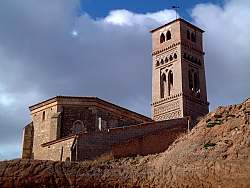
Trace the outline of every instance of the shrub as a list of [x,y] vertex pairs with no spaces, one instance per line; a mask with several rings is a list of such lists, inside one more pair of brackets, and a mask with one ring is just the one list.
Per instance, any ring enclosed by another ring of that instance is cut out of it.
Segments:
[[204,143],[204,148],[207,149],[210,147],[213,147],[217,145],[215,143],[211,143],[210,141],[208,142],[205,144]]

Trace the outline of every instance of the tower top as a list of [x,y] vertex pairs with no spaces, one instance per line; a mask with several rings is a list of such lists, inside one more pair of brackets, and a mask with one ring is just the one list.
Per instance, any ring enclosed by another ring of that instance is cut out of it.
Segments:
[[163,25],[151,30],[150,32],[152,33],[158,30],[159,29],[160,29],[171,24],[175,22],[182,22],[198,30],[203,33],[204,31],[198,27],[185,20],[181,18],[177,18],[179,19],[176,19],[168,23]]

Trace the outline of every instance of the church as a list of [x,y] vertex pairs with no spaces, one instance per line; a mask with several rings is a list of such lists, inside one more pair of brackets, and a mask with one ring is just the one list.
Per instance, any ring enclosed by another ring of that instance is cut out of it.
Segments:
[[95,97],[89,97],[57,96],[30,106],[31,122],[23,128],[22,154],[22,158],[27,159],[49,160],[60,161],[80,161],[88,159],[95,159],[106,155],[115,158],[130,156],[152,154],[162,152],[167,149],[176,138],[181,134],[185,133],[194,123],[198,117],[206,115],[209,111],[209,104],[207,100],[204,59],[204,55],[202,37],[204,31],[183,19],[180,18],[175,20],[150,31],[152,38],[152,91],[151,118],[148,117]]

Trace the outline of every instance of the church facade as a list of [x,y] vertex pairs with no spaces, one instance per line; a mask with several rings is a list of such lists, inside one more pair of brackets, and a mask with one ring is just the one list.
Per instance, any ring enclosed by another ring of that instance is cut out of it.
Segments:
[[152,118],[150,118],[95,97],[85,97],[57,96],[29,107],[31,114],[31,123],[24,127],[23,134],[22,158],[30,159],[51,160],[63,160],[79,161],[87,159],[94,159],[104,155],[109,155],[113,157],[120,157],[136,155],[143,155],[161,152],[165,150],[176,138],[180,134],[187,131],[189,122],[208,113],[208,106],[206,90],[204,59],[204,55],[202,41],[202,35],[203,31],[197,27],[182,19],[178,19],[151,31],[152,37]]

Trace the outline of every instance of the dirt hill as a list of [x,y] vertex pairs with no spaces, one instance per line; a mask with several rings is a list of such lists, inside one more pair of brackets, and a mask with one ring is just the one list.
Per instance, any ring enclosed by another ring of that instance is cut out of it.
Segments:
[[4,161],[0,162],[0,187],[238,187],[242,188],[246,187],[250,187],[250,126],[249,122],[250,106],[250,99],[241,104],[218,108],[213,112],[202,118],[189,134],[184,135],[175,141],[170,148],[161,154],[130,158],[107,160],[101,159],[94,161],[87,161],[79,163],[61,162],[20,160]]

